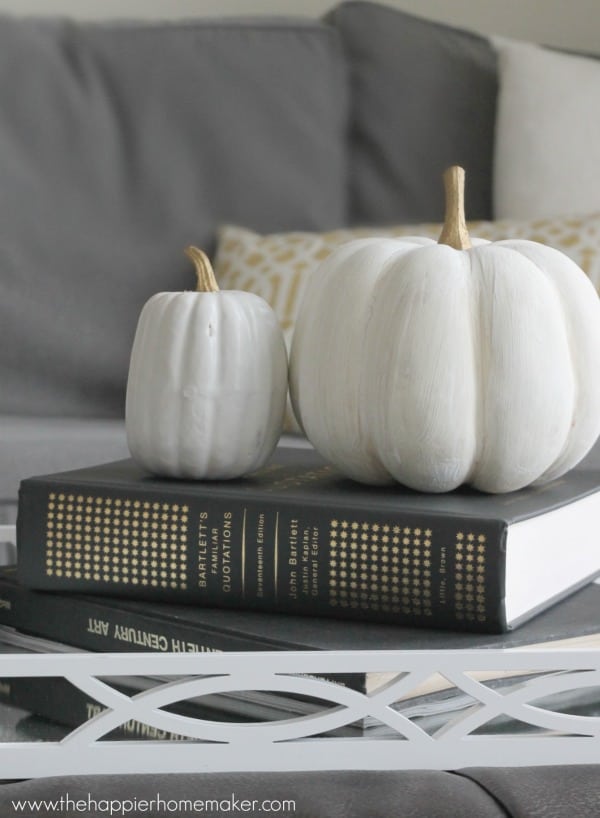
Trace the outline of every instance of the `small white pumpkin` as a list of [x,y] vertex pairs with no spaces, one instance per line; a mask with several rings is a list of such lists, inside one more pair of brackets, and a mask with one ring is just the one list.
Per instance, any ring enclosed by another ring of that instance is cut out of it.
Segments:
[[395,480],[418,490],[440,492],[468,483],[486,492],[505,492],[556,478],[570,469],[587,453],[600,433],[600,302],[592,284],[577,265],[560,252],[531,241],[510,240],[491,243],[469,238],[464,219],[464,170],[452,167],[444,174],[447,194],[446,221],[438,243],[422,237],[356,240],[341,246],[320,265],[307,285],[296,326],[290,357],[290,392],[296,416],[314,447],[348,476],[364,483],[381,484]]
[[162,292],[151,297],[141,312],[132,348],[126,398],[126,428],[128,445],[132,456],[141,466],[158,475],[194,479],[224,479],[237,477],[258,469],[269,458],[281,435],[287,392],[287,357],[283,337],[274,313],[264,300],[251,293],[219,290],[209,261],[202,251],[191,247],[185,251],[196,265],[198,283],[196,292]]

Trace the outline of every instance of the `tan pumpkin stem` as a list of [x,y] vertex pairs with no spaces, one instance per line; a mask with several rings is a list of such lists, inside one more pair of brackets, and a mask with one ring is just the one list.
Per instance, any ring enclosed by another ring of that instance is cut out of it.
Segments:
[[185,250],[186,255],[192,260],[195,266],[197,278],[196,292],[218,292],[219,288],[214,273],[212,266],[206,254],[201,250],[194,246],[188,246]]
[[445,219],[438,243],[446,245],[458,250],[468,249],[472,246],[466,224],[465,217],[464,197],[465,179],[465,170],[459,166],[451,166],[443,174],[445,193]]

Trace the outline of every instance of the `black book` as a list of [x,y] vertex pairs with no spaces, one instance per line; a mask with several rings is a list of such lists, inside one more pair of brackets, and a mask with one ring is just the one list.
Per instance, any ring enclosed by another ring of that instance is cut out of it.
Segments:
[[280,448],[268,466],[243,480],[198,482],[160,479],[148,475],[130,460],[25,480],[20,487],[18,522],[18,569],[21,582],[31,588],[197,604],[204,606],[366,620],[424,627],[498,633],[513,628],[600,574],[597,521],[600,517],[600,469],[588,461],[553,483],[503,495],[487,495],[465,487],[447,494],[423,494],[398,486],[387,488],[363,486],[344,478],[310,450]]
[[[567,640],[600,637],[600,583],[589,584],[515,630],[502,634],[456,632],[364,622],[350,622],[326,618],[231,610],[80,594],[37,591],[26,588],[18,581],[15,567],[0,568],[0,625],[80,649],[98,652],[187,652],[353,650],[409,650],[513,648],[541,645],[561,645]],[[359,673],[340,680],[360,690],[372,690],[372,685]]]

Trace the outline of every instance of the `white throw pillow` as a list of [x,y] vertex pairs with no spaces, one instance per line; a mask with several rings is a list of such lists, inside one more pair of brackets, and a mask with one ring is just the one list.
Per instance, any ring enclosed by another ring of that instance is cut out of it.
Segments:
[[498,39],[494,41],[499,55],[499,73],[500,87],[496,131],[494,181],[494,206],[496,218],[542,218],[568,214],[581,214],[600,210],[600,61],[580,56],[567,55],[529,44]]

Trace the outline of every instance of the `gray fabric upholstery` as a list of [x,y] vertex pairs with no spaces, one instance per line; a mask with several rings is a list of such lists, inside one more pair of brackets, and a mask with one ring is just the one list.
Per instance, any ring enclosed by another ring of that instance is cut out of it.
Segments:
[[[293,799],[296,803],[295,811],[278,812],[304,818],[461,818],[594,818],[600,814],[600,776],[596,765],[467,769],[454,773],[430,771],[389,771],[290,773],[234,773],[145,776],[86,776],[39,779],[0,785],[0,814],[12,814],[12,799],[57,799],[68,794],[72,800],[92,798],[99,799],[154,799],[158,793],[165,802],[174,799],[232,799],[255,801]],[[166,815],[165,808],[128,811],[131,816],[145,815],[151,818]],[[63,813],[93,817],[98,812],[78,811]],[[243,812],[250,816],[265,814],[257,807]]]
[[492,167],[497,81],[496,55],[488,40],[465,31],[411,16],[400,11],[368,2],[347,2],[335,9],[327,18],[340,32],[349,64],[352,93],[352,113],[350,170],[351,217],[354,222],[378,224],[412,221],[440,221],[443,216],[442,171],[450,165],[461,164],[467,171],[466,205],[468,218],[491,218]]
[[125,436],[124,422],[116,419],[16,417],[4,416],[0,418],[0,504],[4,502],[2,522],[12,522],[20,479],[37,474],[43,474],[123,458],[129,456]]
[[506,810],[506,814],[518,818],[594,818],[600,815],[600,767],[596,765],[574,765],[570,767],[557,768],[552,766],[511,768],[474,768],[462,771],[464,775],[481,786]]
[[227,220],[261,230],[327,229],[345,221],[346,185],[345,174],[346,80],[336,31],[320,23],[284,21],[213,21],[173,24],[77,24],[65,21],[22,20],[1,16],[0,29],[0,414],[117,417],[121,415],[129,354],[137,317],[144,301],[159,290],[192,289],[196,282],[183,249],[190,241],[211,250],[216,225]]
[[[0,814],[8,814],[14,798],[58,798],[68,793],[72,800],[87,799],[89,792],[94,798],[113,799],[152,799],[159,793],[164,801],[175,799],[231,799],[233,793],[238,800],[258,801],[258,806],[242,813],[239,809],[234,813],[255,816],[266,814],[259,808],[263,800],[295,800],[297,809],[274,812],[279,815],[293,815],[297,818],[438,818],[457,816],[484,818],[506,818],[506,813],[475,783],[444,772],[409,771],[405,772],[358,772],[274,773],[229,773],[197,775],[137,776],[130,778],[118,776],[61,778],[40,780],[0,786]],[[129,812],[131,816],[143,815],[154,818],[168,814],[164,808]],[[92,817],[95,813],[84,811],[76,814]],[[233,810],[224,809],[217,814],[233,814]]]

